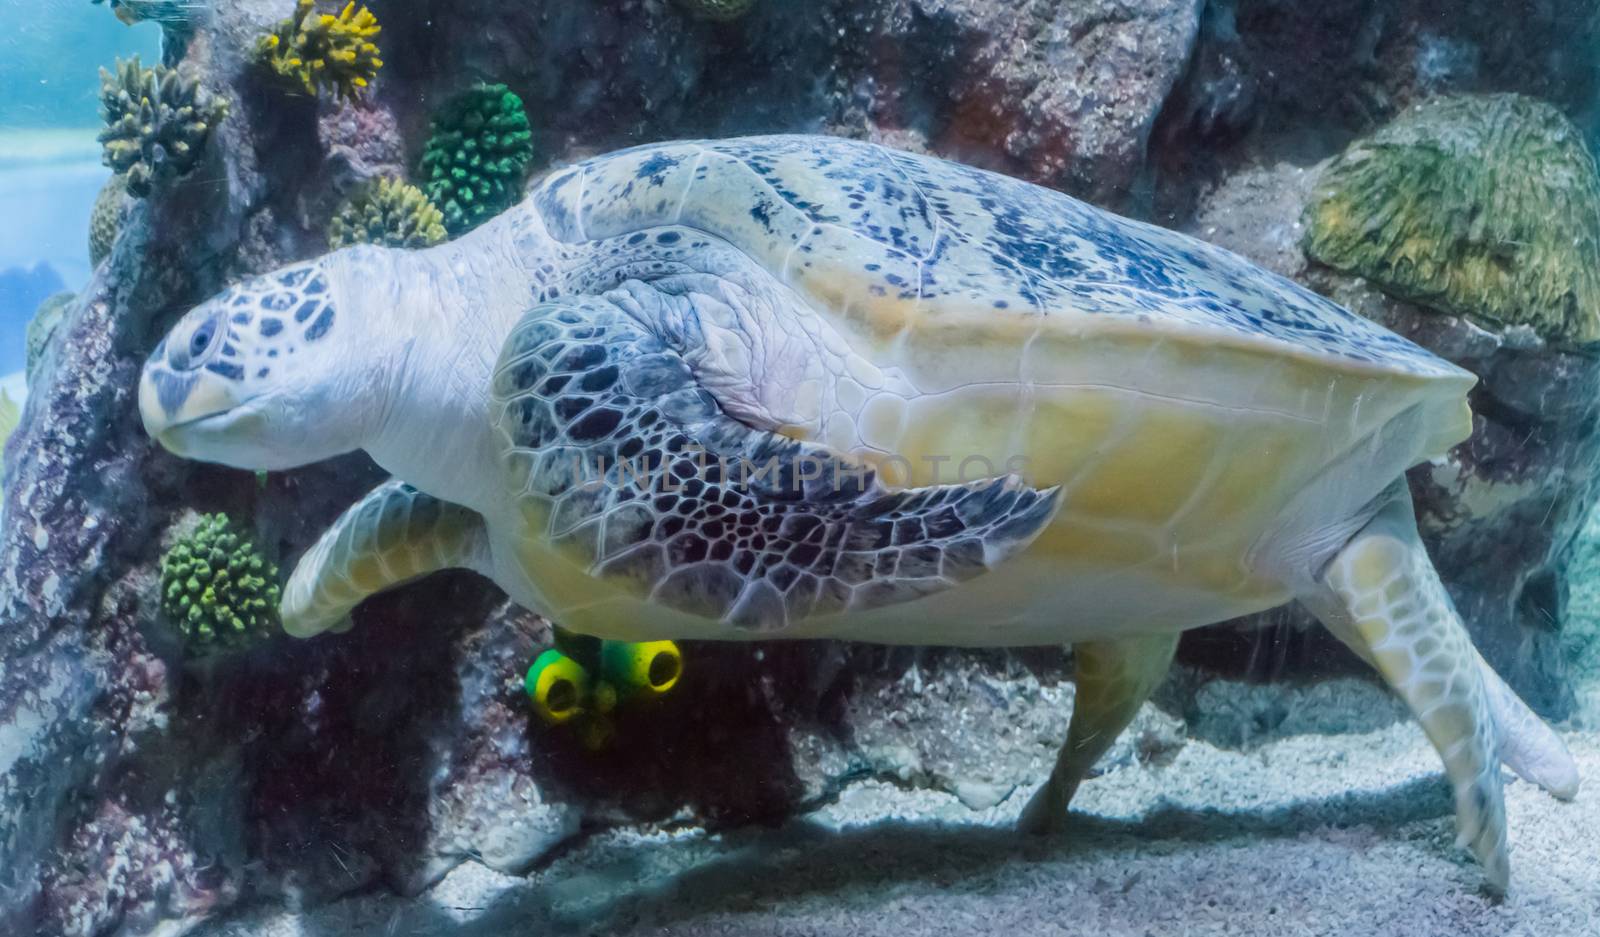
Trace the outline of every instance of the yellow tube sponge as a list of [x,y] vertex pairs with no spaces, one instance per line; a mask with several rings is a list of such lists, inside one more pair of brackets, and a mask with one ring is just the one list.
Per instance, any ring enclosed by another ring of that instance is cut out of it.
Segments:
[[682,675],[682,654],[673,641],[657,641],[638,643],[607,640],[601,646],[601,672],[606,681],[616,686],[624,696],[660,696],[670,691]]
[[332,88],[337,96],[353,100],[374,79],[382,63],[374,40],[382,28],[375,17],[364,5],[358,8],[353,0],[345,5],[340,13],[312,15],[315,0],[297,0],[295,13],[258,41],[257,59],[280,77],[296,84],[313,96],[323,87]]
[[525,689],[538,716],[549,725],[561,724],[584,712],[590,692],[590,679],[586,670],[573,659],[552,648],[542,653],[525,675]]

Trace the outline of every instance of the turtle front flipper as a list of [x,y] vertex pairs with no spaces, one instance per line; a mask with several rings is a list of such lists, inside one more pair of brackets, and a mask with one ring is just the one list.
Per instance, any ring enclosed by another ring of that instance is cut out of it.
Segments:
[[1136,636],[1118,640],[1074,643],[1075,693],[1067,740],[1059,751],[1052,773],[1023,810],[1017,825],[1026,833],[1056,832],[1067,820],[1069,802],[1098,759],[1104,755],[1167,673],[1180,637],[1177,633]]
[[484,523],[480,515],[469,509],[434,498],[402,482],[391,479],[348,509],[301,558],[283,592],[280,609],[283,628],[297,637],[308,637],[337,627],[357,604],[372,594],[433,572],[453,567],[481,567],[485,549]]
[[[1481,661],[1417,534],[1410,498],[1402,482],[1388,495],[1389,501],[1332,558],[1321,575],[1320,588],[1301,598],[1335,634],[1375,667],[1390,686],[1405,700],[1441,757],[1455,797],[1458,843],[1469,847],[1484,868],[1490,889],[1504,893],[1510,876],[1500,763],[1507,755],[1559,795],[1576,789],[1576,768],[1553,732],[1530,732],[1526,720],[1535,719],[1519,702],[1514,707],[1500,694],[1509,694]],[[1501,734],[1519,732],[1508,747]]]
[[[505,343],[492,384],[491,418],[503,437],[503,455],[528,541],[558,551],[565,561],[631,595],[746,632],[779,630],[801,620],[909,601],[979,575],[1025,548],[1056,512],[1057,491],[1032,489],[1013,476],[899,491],[886,489],[873,469],[817,445],[746,425],[727,414],[675,347],[614,304],[592,296],[540,305],[525,315]],[[535,585],[550,575],[533,556],[522,563]],[[548,613],[576,625],[567,608]],[[580,592],[571,605],[591,599]]]

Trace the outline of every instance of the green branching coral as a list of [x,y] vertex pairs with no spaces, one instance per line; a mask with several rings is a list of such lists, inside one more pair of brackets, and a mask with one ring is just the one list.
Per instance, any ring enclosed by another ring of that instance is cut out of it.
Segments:
[[511,206],[520,198],[523,181],[533,154],[530,126],[521,99],[503,84],[477,85],[448,102],[435,119],[421,161],[423,188],[430,200],[443,211],[446,227],[453,236],[466,232]]
[[102,187],[97,196],[92,209],[88,240],[89,254],[92,264],[97,266],[110,252],[112,246],[125,220],[130,204],[126,181],[121,174],[113,174]]
[[1387,292],[1440,310],[1508,325],[1526,325],[1546,339],[1566,344],[1600,341],[1600,175],[1576,128],[1555,107],[1520,95],[1440,97],[1415,107],[1369,138],[1356,142],[1330,165],[1306,211],[1304,249],[1315,261],[1368,279]]
[[160,559],[162,609],[169,619],[182,630],[191,647],[228,645],[261,634],[275,624],[279,594],[277,567],[265,560],[253,542],[233,529],[224,514],[203,515],[193,532],[181,538]]
[[106,127],[99,135],[105,164],[124,177],[127,191],[137,197],[147,196],[155,186],[189,173],[198,162],[211,131],[228,113],[227,102],[208,93],[190,66],[144,68],[136,55],[131,61],[117,60],[115,73],[101,69],[101,105]]
[[297,0],[295,13],[258,41],[257,59],[280,77],[299,86],[309,95],[316,95],[319,87],[332,88],[337,96],[352,100],[370,84],[383,64],[374,40],[381,29],[376,17],[364,6],[358,8],[352,0],[337,14],[312,15],[315,0]]
[[380,178],[368,182],[358,189],[333,217],[328,230],[329,246],[335,249],[359,243],[371,243],[392,247],[417,248],[431,246],[446,239],[442,213],[418,188],[396,179]]
[[744,16],[754,4],[754,0],[678,0],[679,4],[688,12],[697,18],[719,22],[731,22]]

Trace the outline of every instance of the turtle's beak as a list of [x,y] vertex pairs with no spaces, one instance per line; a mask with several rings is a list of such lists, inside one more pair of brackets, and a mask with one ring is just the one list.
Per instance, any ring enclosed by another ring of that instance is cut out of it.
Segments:
[[248,395],[238,379],[244,372],[233,363],[218,360],[220,349],[226,345],[226,329],[221,312],[207,304],[188,314],[154,349],[142,370],[138,395],[141,418],[148,435],[179,455],[197,456],[193,443],[211,438],[229,422],[224,416],[239,407]]
[[212,418],[224,416],[234,410],[240,403],[232,392],[233,384],[205,370],[176,371],[168,365],[159,350],[144,367],[139,386],[139,407],[142,422],[147,433],[164,447],[180,455],[194,455],[193,447],[185,444],[187,436],[193,435]]

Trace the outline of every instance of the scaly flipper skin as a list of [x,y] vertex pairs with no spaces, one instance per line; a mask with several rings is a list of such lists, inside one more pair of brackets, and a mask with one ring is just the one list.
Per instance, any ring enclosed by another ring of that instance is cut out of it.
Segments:
[[347,510],[301,558],[285,588],[279,609],[284,630],[298,637],[307,637],[338,627],[357,604],[374,593],[433,572],[454,567],[478,568],[484,549],[484,526],[481,516],[469,509],[433,498],[404,483],[392,480],[379,486]]
[[1500,743],[1502,761],[1525,780],[1535,784],[1559,799],[1571,801],[1579,791],[1580,779],[1576,765],[1563,741],[1538,715],[1534,713],[1479,655],[1476,659],[1489,696],[1490,709]]
[[1126,727],[1168,671],[1178,643],[1178,634],[1139,635],[1116,641],[1081,642],[1073,645],[1076,689],[1067,740],[1059,751],[1051,776],[1026,805],[1017,823],[1025,833],[1057,832],[1067,821],[1070,802],[1083,779]]
[[506,342],[492,383],[492,418],[504,437],[504,459],[522,493],[518,502],[531,534],[570,552],[596,577],[623,583],[662,605],[750,631],[778,631],[808,617],[870,608],[915,599],[979,575],[1026,547],[1055,513],[1058,491],[1029,489],[1014,477],[891,492],[868,466],[848,462],[823,447],[747,426],[725,414],[714,396],[702,387],[681,353],[609,301],[583,296],[569,302],[540,305],[525,316]]
[[1441,757],[1456,801],[1458,842],[1469,847],[1484,868],[1488,887],[1500,894],[1508,888],[1510,872],[1500,764],[1503,756],[1501,732],[1523,732],[1514,742],[1520,763],[1529,765],[1558,793],[1576,788],[1576,769],[1552,733],[1528,733],[1526,721],[1512,718],[1497,723],[1496,708],[1509,715],[1524,711],[1503,702],[1497,708],[1493,694],[1503,692],[1477,653],[1417,535],[1410,499],[1403,486],[1395,487],[1388,503],[1336,553],[1321,575],[1323,592],[1305,599],[1336,635],[1369,661],[1407,703]]

